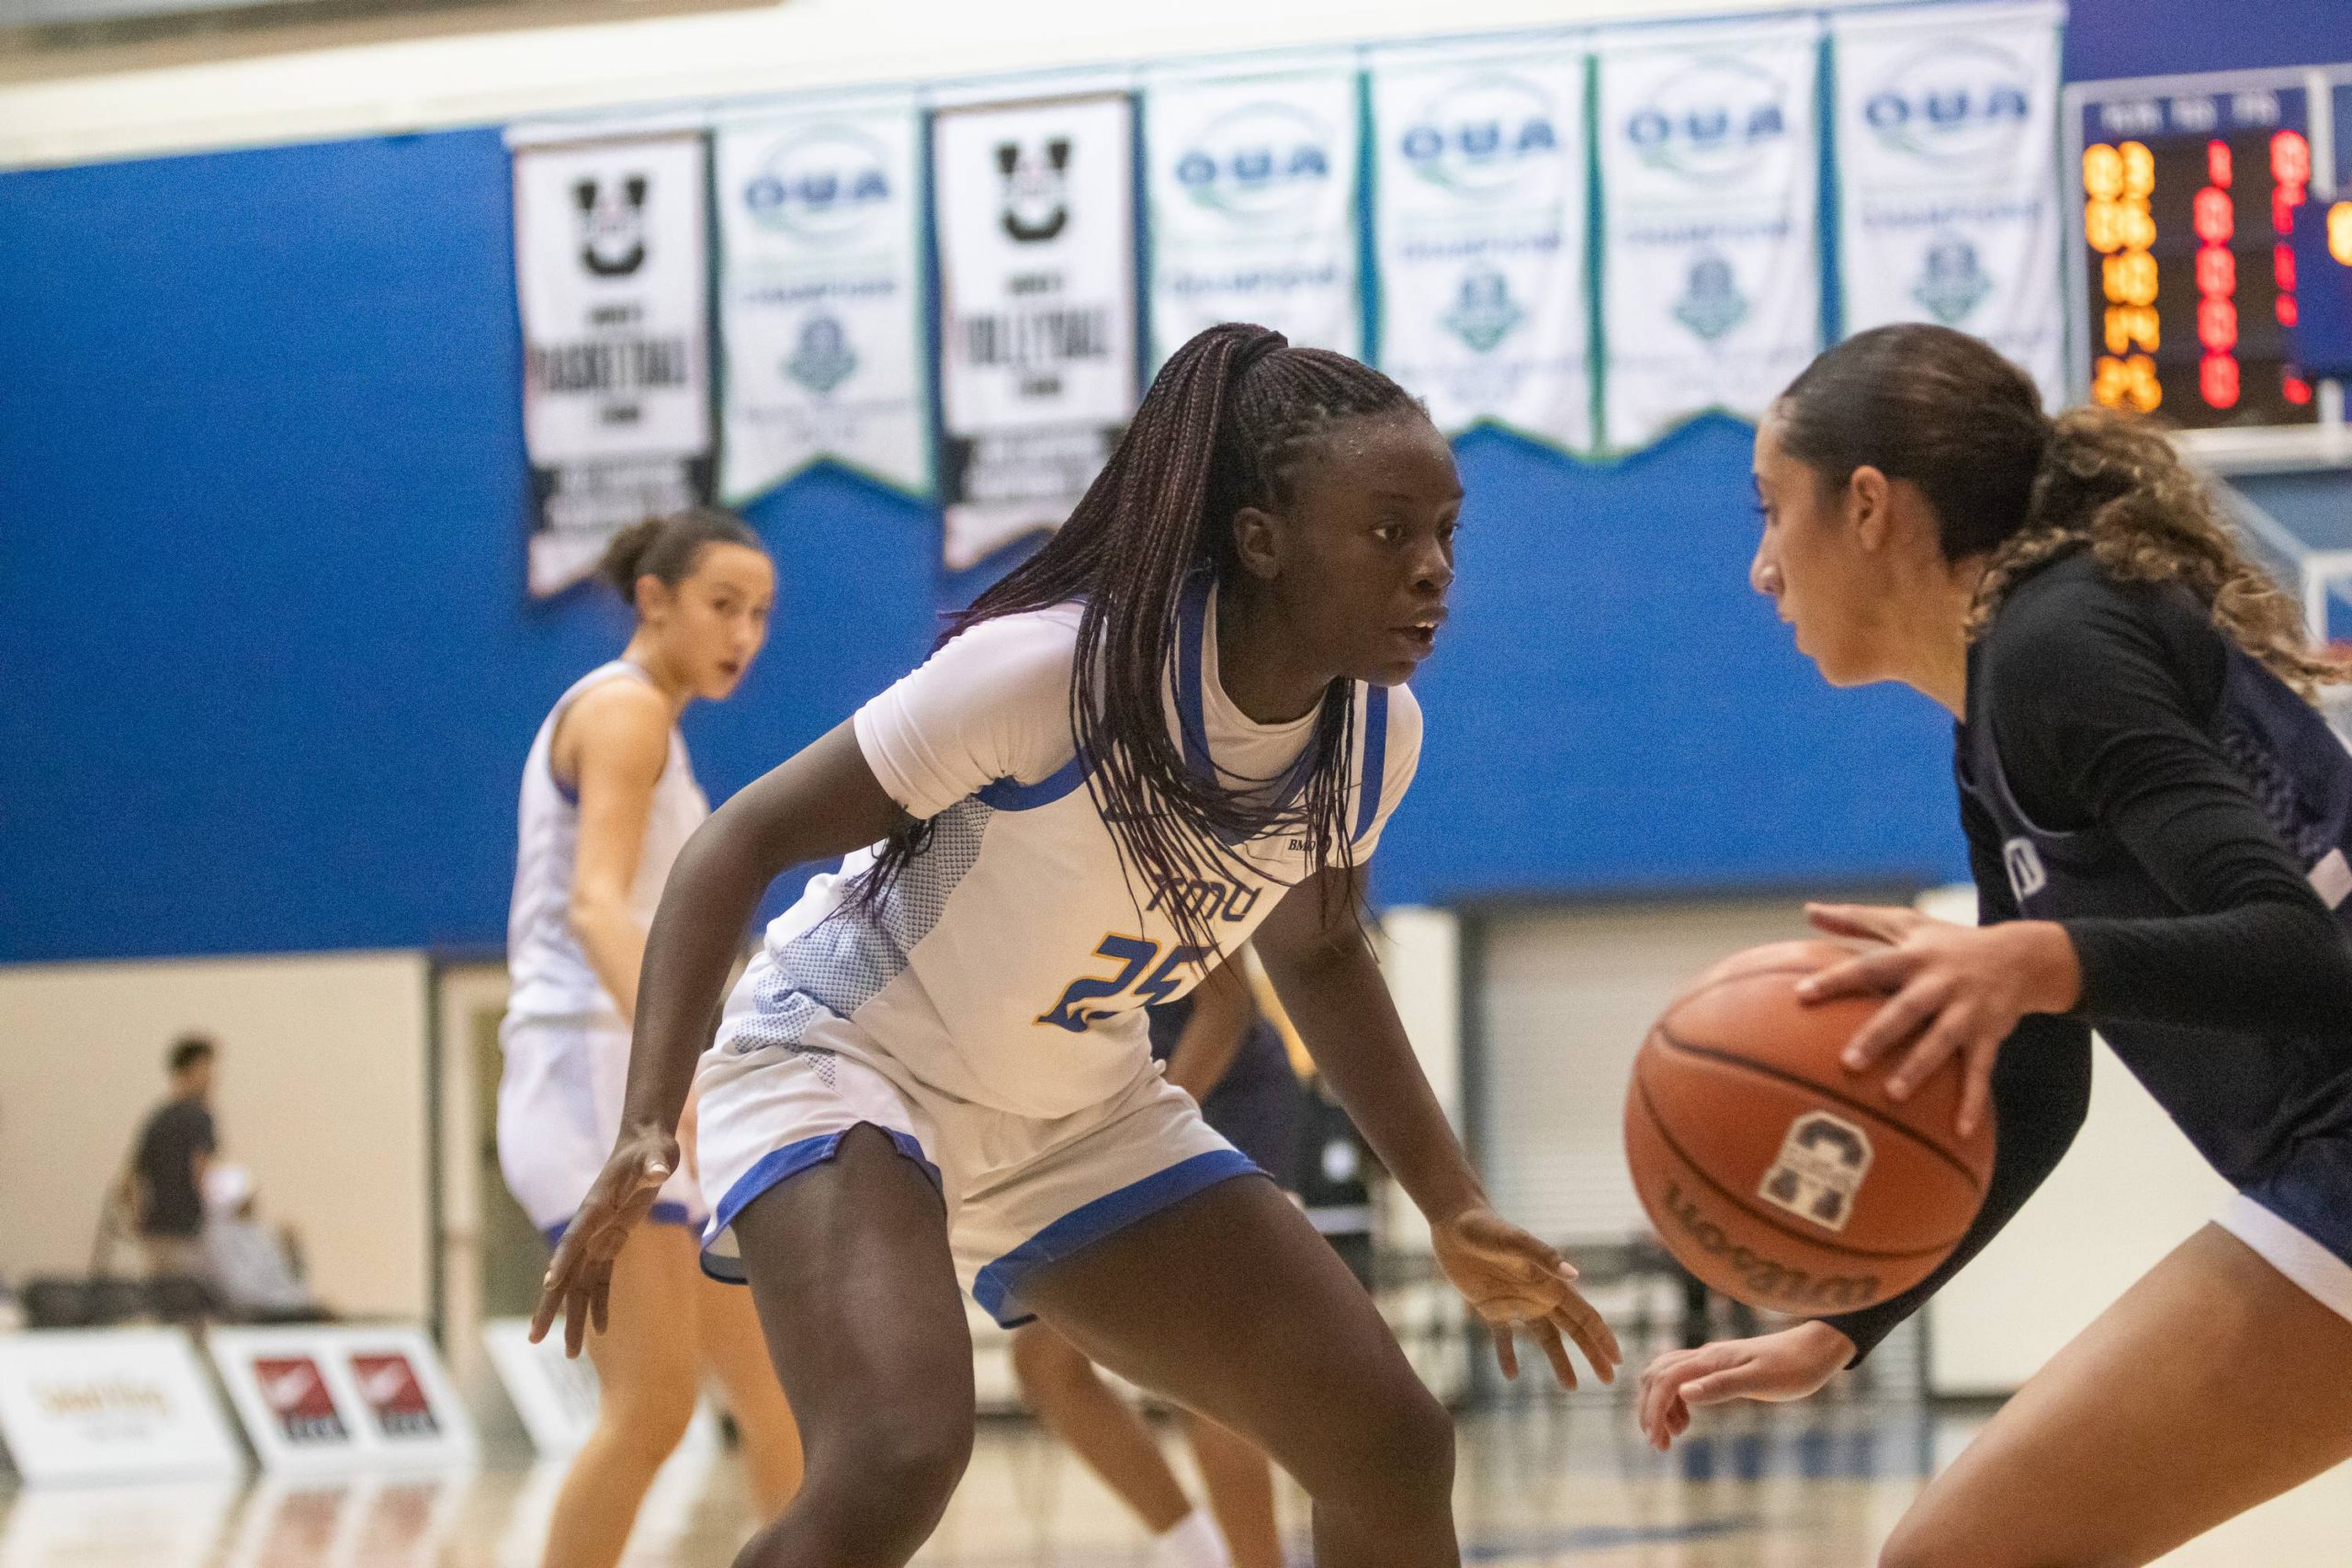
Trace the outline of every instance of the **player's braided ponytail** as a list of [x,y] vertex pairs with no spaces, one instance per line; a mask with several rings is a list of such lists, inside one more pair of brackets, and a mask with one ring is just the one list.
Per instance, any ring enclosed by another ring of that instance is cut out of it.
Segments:
[[2073,549],[2086,548],[2119,580],[2182,582],[2208,607],[2217,626],[2300,692],[2352,676],[2343,663],[2310,649],[2298,605],[2245,554],[2206,486],[2159,429],[2143,419],[2098,408],[2075,408],[2051,421],[2026,374],[1976,338],[1934,324],[1899,324],[1860,333],[1817,356],[1775,403],[1784,447],[1838,487],[1863,465],[1918,485],[1936,513],[1941,551],[1948,559],[1990,557],[1971,616],[1971,635],[1982,632],[2009,589],[2031,571]]
[[[1310,743],[1304,787],[1286,804],[1258,789],[1230,790],[1190,769],[1168,722],[1165,696],[1174,666],[1181,611],[1187,591],[1202,574],[1222,575],[1233,561],[1232,517],[1244,505],[1277,510],[1290,502],[1298,466],[1336,422],[1419,408],[1387,376],[1334,352],[1290,347],[1279,333],[1234,322],[1207,329],[1179,348],[1159,372],[1107,464],[1057,534],[956,618],[942,641],[993,617],[1083,601],[1070,695],[1070,718],[1092,796],[1110,827],[1140,905],[1165,897],[1186,942],[1210,946],[1207,915],[1183,890],[1225,878],[1241,863],[1233,845],[1276,830],[1305,839],[1313,865],[1351,864],[1346,785],[1354,737],[1351,682],[1335,680],[1326,693]],[[874,898],[922,843],[919,827],[894,836],[865,884]]]

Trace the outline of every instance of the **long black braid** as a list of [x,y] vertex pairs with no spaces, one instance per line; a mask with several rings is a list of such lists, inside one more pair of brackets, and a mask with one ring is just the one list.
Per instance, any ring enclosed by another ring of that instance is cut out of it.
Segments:
[[[1091,795],[1111,830],[1131,886],[1152,890],[1137,906],[1166,900],[1183,941],[1213,951],[1209,916],[1192,890],[1224,880],[1244,863],[1234,846],[1275,830],[1305,839],[1312,865],[1352,866],[1346,790],[1354,731],[1351,682],[1334,680],[1321,702],[1302,785],[1295,794],[1228,787],[1189,768],[1164,706],[1185,593],[1204,571],[1221,578],[1233,563],[1232,517],[1245,505],[1277,511],[1290,502],[1298,468],[1337,421],[1418,409],[1418,402],[1385,374],[1332,351],[1291,347],[1277,332],[1229,322],[1205,330],[1179,348],[1158,374],[1115,451],[1063,526],[1040,550],[955,617],[941,644],[980,621],[1082,600],[1069,702],[1071,721]],[[927,824],[910,824],[890,838],[859,889],[861,902],[876,900],[924,844]]]

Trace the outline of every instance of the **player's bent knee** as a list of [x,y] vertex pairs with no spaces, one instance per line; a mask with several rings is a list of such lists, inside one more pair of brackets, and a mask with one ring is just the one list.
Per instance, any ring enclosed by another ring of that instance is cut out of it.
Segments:
[[1095,1375],[1089,1359],[1065,1338],[1040,1325],[1029,1325],[1014,1333],[1011,1348],[1014,1372],[1025,1400],[1034,1403],[1038,1398],[1066,1389]]
[[1455,1463],[1455,1427],[1450,1413],[1408,1369],[1383,1381],[1343,1413],[1341,1443],[1346,1458],[1336,1489],[1346,1495],[1318,1495],[1317,1502],[1343,1506],[1370,1517],[1407,1518],[1450,1510]]
[[649,1470],[659,1468],[682,1439],[696,1407],[697,1391],[691,1378],[674,1384],[618,1393],[607,1392],[599,1404],[598,1427],[601,1441],[632,1458]]
[[[823,1535],[825,1562],[847,1568],[900,1564],[921,1545],[939,1521],[968,1462],[973,1444],[973,1424],[967,1419],[960,1424],[870,1422],[848,1431],[830,1432],[816,1445],[801,1496],[789,1517],[797,1528]],[[764,1535],[738,1558],[738,1568],[764,1568],[769,1559],[759,1554]],[[805,1561],[806,1542],[795,1540],[793,1562]]]

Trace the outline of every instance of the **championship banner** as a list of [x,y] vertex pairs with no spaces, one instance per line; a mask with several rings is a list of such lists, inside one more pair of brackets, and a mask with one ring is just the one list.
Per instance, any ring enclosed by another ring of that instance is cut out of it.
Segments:
[[1144,92],[1144,155],[1148,208],[1150,349],[1147,363],[1155,370],[1178,346],[1203,329],[1228,321],[1251,321],[1282,333],[1295,344],[1363,355],[1357,222],[1360,109],[1357,74],[1351,67],[1243,78],[1156,77]]
[[722,494],[730,505],[749,502],[819,459],[831,459],[899,490],[928,493],[931,479],[920,120],[910,99],[817,111],[720,126],[713,134],[718,216]]
[[1669,28],[1598,34],[1597,128],[1602,209],[1603,438],[1612,449],[1641,447],[1709,408],[1755,419],[1820,348],[1821,283],[1817,237],[1817,19],[1808,17],[1773,22]]
[[1381,367],[1426,402],[1439,427],[1450,434],[1491,421],[1566,450],[1587,450],[1593,443],[1587,265],[1586,60],[1580,39],[1534,46],[1510,55],[1397,51],[1376,59],[1371,73]]
[[696,135],[520,147],[514,153],[517,289],[525,346],[524,425],[535,491],[527,581],[535,596],[553,593],[590,574],[611,535],[626,525],[710,499],[712,472],[704,141]]
[[2057,138],[2062,8],[2040,3],[1925,7],[1832,15],[1843,329],[1849,333],[1893,321],[1932,321],[1979,336],[2030,373],[2053,408],[2065,396]]
[[1102,466],[1136,402],[1134,173],[1130,99],[1121,94],[939,111],[933,120],[934,194],[940,257],[942,450],[940,481],[948,568],[966,569],[1027,531],[1058,526]]
[[213,1329],[207,1346],[255,1451],[267,1470],[311,1473],[415,1466],[469,1465],[479,1452],[472,1424],[428,1338],[417,1328],[291,1326]]
[[90,1330],[44,1330],[0,1335],[0,1433],[19,1474],[29,1486],[107,1480],[221,1480],[242,1476],[246,1465],[186,1332],[178,1328],[127,1327]]

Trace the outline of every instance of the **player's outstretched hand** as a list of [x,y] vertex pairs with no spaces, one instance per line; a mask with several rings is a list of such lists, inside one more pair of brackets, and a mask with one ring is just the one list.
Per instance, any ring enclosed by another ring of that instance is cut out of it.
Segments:
[[1504,1375],[1514,1379],[1519,1371],[1513,1332],[1525,1331],[1542,1346],[1561,1385],[1575,1389],[1578,1380],[1562,1336],[1573,1340],[1603,1382],[1612,1382],[1623,1354],[1611,1329],[1571,1283],[1577,1274],[1553,1247],[1483,1206],[1475,1206],[1431,1227],[1435,1252],[1442,1268],[1489,1329]]
[[2055,922],[2019,920],[1976,928],[1934,919],[1907,908],[1817,904],[1806,908],[1813,925],[1833,935],[1873,941],[1885,945],[1812,975],[1798,984],[1799,998],[1812,1002],[1852,996],[1885,996],[1887,1000],[1849,1043],[1842,1060],[1849,1071],[1864,1071],[1905,1047],[1887,1077],[1887,1093],[1895,1101],[1905,1100],[1948,1061],[1959,1058],[1963,1079],[1956,1122],[1962,1136],[1972,1135],[1989,1112],[1991,1077],[2000,1048],[2025,1014],[2065,1011],[2080,996],[2080,970],[2069,935]]
[[1642,1431],[1651,1444],[1663,1452],[1690,1424],[1692,1408],[1740,1399],[1784,1403],[1817,1393],[1853,1356],[1855,1346],[1842,1332],[1817,1321],[1762,1337],[1711,1343],[1697,1348],[1668,1352],[1656,1359],[1641,1375],[1636,1410]]
[[635,1228],[648,1218],[662,1187],[677,1166],[680,1147],[674,1136],[653,1130],[626,1131],[594,1183],[553,1255],[531,1323],[530,1339],[535,1343],[545,1337],[560,1313],[562,1316],[567,1357],[579,1356],[590,1324],[601,1334],[606,1329],[609,1287],[614,1260]]

